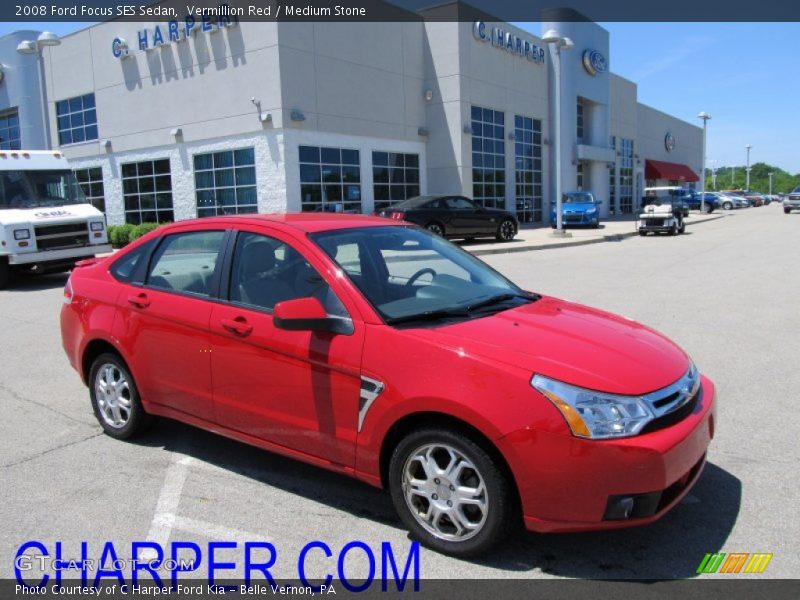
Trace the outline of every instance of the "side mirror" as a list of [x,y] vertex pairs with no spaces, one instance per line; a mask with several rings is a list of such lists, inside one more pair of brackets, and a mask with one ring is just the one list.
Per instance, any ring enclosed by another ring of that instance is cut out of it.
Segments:
[[273,310],[273,322],[276,328],[289,331],[323,331],[348,335],[353,332],[353,325],[351,319],[344,317],[333,317],[328,315],[326,310],[318,299],[311,297],[305,297],[284,301],[276,304]]

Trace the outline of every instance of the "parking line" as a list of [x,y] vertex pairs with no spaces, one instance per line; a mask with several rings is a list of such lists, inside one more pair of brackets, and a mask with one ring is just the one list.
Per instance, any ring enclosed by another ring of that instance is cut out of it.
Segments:
[[[175,453],[172,463],[166,471],[149,532],[146,539],[157,543],[164,548],[169,539],[176,518],[176,514],[180,501],[181,495],[188,473],[188,469],[194,459],[191,457]],[[139,558],[144,561],[153,560],[157,557],[154,549],[146,548],[140,551]]]

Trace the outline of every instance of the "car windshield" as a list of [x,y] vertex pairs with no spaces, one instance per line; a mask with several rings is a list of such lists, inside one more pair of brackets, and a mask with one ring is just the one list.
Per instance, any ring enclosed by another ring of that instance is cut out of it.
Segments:
[[562,203],[590,203],[594,201],[592,194],[587,192],[571,192],[562,195]]
[[82,204],[87,202],[72,171],[68,170],[12,170],[8,171],[0,171],[0,209],[22,209],[59,206],[77,204]]
[[800,193],[800,186],[799,186],[795,188],[792,192],[793,193]]
[[342,269],[387,323],[412,325],[424,322],[431,324],[450,323],[484,316],[534,301],[538,296],[525,292],[469,253],[437,236],[417,227],[387,226],[348,229],[315,233],[310,236]]

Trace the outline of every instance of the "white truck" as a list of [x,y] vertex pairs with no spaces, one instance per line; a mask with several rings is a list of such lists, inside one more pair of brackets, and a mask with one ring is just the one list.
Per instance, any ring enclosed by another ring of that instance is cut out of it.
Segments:
[[70,269],[77,261],[112,251],[108,240],[104,215],[86,200],[65,157],[58,151],[0,151],[0,290],[7,285],[12,271],[17,270],[35,273]]

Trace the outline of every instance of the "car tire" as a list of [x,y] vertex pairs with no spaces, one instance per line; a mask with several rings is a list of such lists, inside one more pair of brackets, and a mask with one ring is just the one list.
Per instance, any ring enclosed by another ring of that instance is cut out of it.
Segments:
[[686,227],[686,226],[685,222],[681,222],[680,226],[678,228],[677,232],[678,234],[682,234],[685,233]]
[[[514,489],[509,477],[485,448],[468,435],[454,430],[436,427],[430,427],[414,431],[400,441],[394,450],[389,464],[389,487],[393,503],[401,519],[416,539],[429,548],[451,556],[468,557],[483,553],[507,536],[517,515]],[[469,503],[459,503],[459,488],[472,491],[460,493]],[[427,475],[435,465],[437,475],[432,481]]]
[[667,235],[674,236],[678,233],[678,229],[677,225],[673,224],[670,228]]
[[153,417],[145,412],[135,382],[126,365],[118,355],[111,353],[104,353],[97,357],[92,364],[89,376],[90,397],[95,416],[106,434],[117,439],[129,439],[145,431],[152,423]]
[[6,288],[10,280],[11,276],[11,270],[8,261],[7,257],[0,257],[0,290]]
[[516,225],[512,219],[503,219],[498,226],[496,234],[496,240],[502,242],[509,242],[513,240],[517,233],[517,229]]
[[722,204],[722,208],[725,210],[732,210],[733,208],[733,203],[731,202],[727,202],[727,201]]
[[445,230],[444,226],[440,223],[435,221],[427,224],[424,228],[433,233],[441,237],[445,237]]
[[790,214],[791,210],[792,209],[784,209],[784,214]]
[[639,233],[638,234],[643,237],[647,235],[647,231],[643,231],[641,230],[637,232]]

